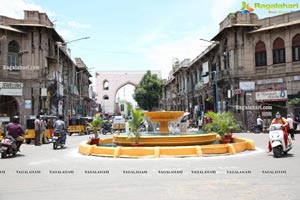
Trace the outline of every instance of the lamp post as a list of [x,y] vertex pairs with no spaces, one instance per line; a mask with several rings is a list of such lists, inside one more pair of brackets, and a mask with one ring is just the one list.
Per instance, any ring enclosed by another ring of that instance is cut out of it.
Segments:
[[217,100],[215,100],[216,106],[216,112],[219,113],[219,107],[218,103],[219,105],[218,96],[218,83],[217,72],[215,71],[211,72],[214,74],[215,87],[216,93],[215,99]]
[[[60,59],[60,48],[65,45],[70,43],[75,42],[81,40],[88,39],[91,37],[82,37],[84,38],[75,39],[70,41],[64,42],[56,42],[57,46],[57,73],[58,71],[57,77],[58,75],[57,80],[58,84],[57,85],[58,102],[58,114],[62,114],[62,103],[60,99],[61,95],[60,91],[62,86],[61,87],[62,78],[63,80],[62,73],[62,68],[60,68],[60,63],[59,65]],[[67,93],[67,102],[68,102],[69,98]],[[68,103],[66,105],[66,107],[68,107]],[[68,109],[69,108],[65,109],[68,110]]]

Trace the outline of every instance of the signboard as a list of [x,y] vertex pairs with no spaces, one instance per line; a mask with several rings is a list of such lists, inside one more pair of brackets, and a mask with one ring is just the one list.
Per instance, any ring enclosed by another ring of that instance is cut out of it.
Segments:
[[58,114],[60,115],[64,114],[62,113],[63,107],[63,101],[59,101],[58,106]]
[[281,89],[283,90],[277,90],[259,91],[255,92],[256,101],[286,101],[287,99],[287,90],[285,89]]
[[32,104],[31,101],[32,100],[25,100],[25,109],[31,109]]
[[41,88],[41,96],[46,97],[47,95],[47,88]]
[[0,95],[13,96],[22,96],[23,94],[23,83],[13,82],[0,82]]
[[[206,75],[207,73],[208,75],[209,71],[208,62],[203,63],[203,64],[202,68],[203,66],[202,76]],[[209,76],[204,76],[206,77],[203,77],[203,83],[206,84],[209,82]]]
[[274,79],[269,79],[257,80],[257,85],[271,84],[278,83],[283,83],[283,78],[272,78]]
[[253,81],[249,81],[247,82],[240,82],[239,84],[239,88],[244,91],[254,91],[255,89],[255,82]]

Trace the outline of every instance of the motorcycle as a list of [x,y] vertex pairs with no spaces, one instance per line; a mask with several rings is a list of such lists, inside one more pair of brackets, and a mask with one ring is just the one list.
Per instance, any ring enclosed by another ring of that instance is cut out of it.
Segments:
[[104,136],[105,135],[108,133],[112,133],[112,126],[109,124],[104,124],[101,128],[101,132]]
[[5,158],[10,155],[15,156],[16,154],[19,150],[19,145],[18,145],[16,140],[13,137],[9,135],[8,135],[4,137],[0,143],[0,146],[1,158]]
[[279,158],[283,155],[285,155],[292,149],[292,145],[290,136],[288,136],[288,143],[287,147],[284,141],[284,133],[281,127],[283,126],[280,124],[272,124],[269,129],[269,138],[273,151],[274,157]]
[[63,142],[63,137],[60,133],[54,132],[52,137],[53,149],[55,150],[60,146],[62,148],[64,148],[65,144],[65,142]]

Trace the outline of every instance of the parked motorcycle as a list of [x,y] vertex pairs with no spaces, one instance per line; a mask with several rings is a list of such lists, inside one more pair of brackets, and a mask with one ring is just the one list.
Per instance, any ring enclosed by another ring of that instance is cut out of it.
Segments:
[[279,124],[272,124],[269,129],[269,138],[273,151],[274,157],[279,158],[283,155],[285,155],[292,149],[292,145],[291,140],[289,135],[287,147],[284,141],[284,133],[281,127],[283,125]]
[[65,144],[65,142],[63,142],[63,137],[60,133],[54,132],[52,137],[53,149],[55,150],[60,146],[62,148],[64,148]]
[[13,137],[9,135],[8,135],[4,137],[0,143],[0,146],[1,158],[5,158],[10,155],[15,156],[16,154],[19,150],[19,145],[18,145],[16,140]]

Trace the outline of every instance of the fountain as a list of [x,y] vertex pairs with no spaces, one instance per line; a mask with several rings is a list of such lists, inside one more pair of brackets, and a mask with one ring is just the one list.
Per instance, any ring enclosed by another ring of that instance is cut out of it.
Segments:
[[135,144],[135,137],[128,137],[128,133],[124,134],[114,134],[112,138],[100,139],[99,146],[92,145],[82,142],[79,147],[79,153],[86,155],[93,155],[118,158],[119,157],[156,157],[154,158],[163,157],[175,157],[198,156],[205,154],[220,154],[229,153],[233,154],[247,150],[254,150],[255,148],[252,140],[237,138],[233,138],[233,144],[217,144],[215,143],[219,138],[216,133],[197,133],[185,132],[175,133],[169,131],[169,125],[184,115],[184,112],[180,111],[163,111],[161,112],[144,112],[144,115],[149,118],[150,121],[159,123],[160,127],[158,133],[142,133],[139,139],[139,145]]
[[[190,134],[186,132],[182,132],[178,134],[170,133],[168,126],[169,126],[169,123],[178,119],[184,115],[184,112],[180,111],[163,111],[161,112],[144,112],[144,115],[149,118],[150,122],[158,122],[160,126],[159,127],[159,133],[153,134],[146,133],[141,135],[139,141],[139,145],[144,146],[181,146],[196,145],[211,144],[216,141],[216,133],[198,134]],[[120,146],[130,146],[135,143],[135,138],[130,138],[126,135],[117,135],[116,133],[113,137],[113,142]]]
[[168,126],[169,122],[177,120],[178,118],[183,116],[184,114],[184,112],[182,111],[165,111],[161,112],[144,112],[144,115],[149,118],[151,122],[158,122],[160,125],[160,133],[169,133],[169,129]]

